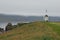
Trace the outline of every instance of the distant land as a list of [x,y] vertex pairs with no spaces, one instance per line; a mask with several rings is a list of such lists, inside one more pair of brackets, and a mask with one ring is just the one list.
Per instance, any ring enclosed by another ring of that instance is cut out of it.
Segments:
[[[22,22],[26,22],[39,21],[44,21],[43,16],[25,16],[19,15],[21,16],[17,15],[8,15],[0,14],[0,22],[19,22],[17,21]],[[54,22],[52,21],[56,22],[60,22],[60,17],[58,16],[49,16],[49,21],[51,21]]]

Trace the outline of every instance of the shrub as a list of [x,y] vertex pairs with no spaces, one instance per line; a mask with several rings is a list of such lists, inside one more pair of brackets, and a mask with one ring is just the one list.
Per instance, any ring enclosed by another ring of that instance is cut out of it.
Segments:
[[11,23],[8,23],[6,27],[6,31],[11,30],[13,27]]
[[0,32],[4,32],[4,29],[2,28],[0,28]]
[[26,24],[28,23],[19,23],[16,25],[21,26]]

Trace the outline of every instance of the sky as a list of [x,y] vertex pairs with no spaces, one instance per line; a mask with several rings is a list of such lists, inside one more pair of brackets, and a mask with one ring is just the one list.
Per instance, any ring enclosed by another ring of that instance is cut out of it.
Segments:
[[[0,14],[15,15],[19,15],[32,16],[39,16],[47,14],[47,15],[54,16],[60,16],[60,0],[0,0]],[[44,11],[47,10],[47,13]]]

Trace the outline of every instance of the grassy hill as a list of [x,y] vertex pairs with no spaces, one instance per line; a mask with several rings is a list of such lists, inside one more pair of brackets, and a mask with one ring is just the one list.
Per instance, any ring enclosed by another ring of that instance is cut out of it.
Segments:
[[15,28],[9,31],[5,32],[2,34],[0,34],[0,40],[60,40],[60,24],[59,26],[60,23],[48,22],[31,22],[33,23],[29,23],[21,26],[17,25],[17,28]]

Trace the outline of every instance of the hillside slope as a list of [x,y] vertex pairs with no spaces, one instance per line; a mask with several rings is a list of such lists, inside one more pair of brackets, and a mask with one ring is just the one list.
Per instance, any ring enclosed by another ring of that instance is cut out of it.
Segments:
[[58,33],[54,31],[52,27],[49,27],[51,26],[46,23],[42,22],[31,22],[33,23],[26,24],[22,26],[18,26],[17,24],[17,28],[14,29],[7,32],[5,32],[2,34],[0,34],[0,40],[60,40],[60,37]]

